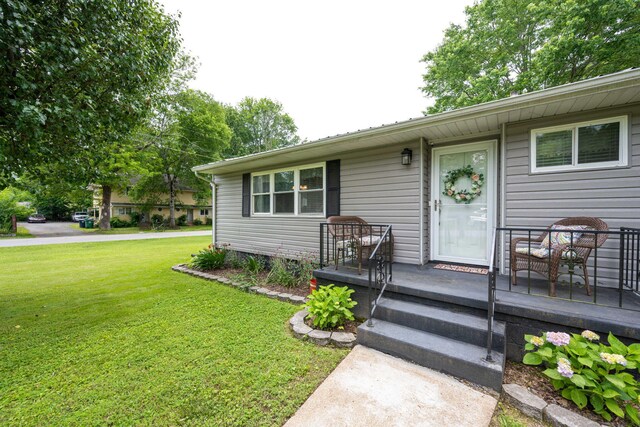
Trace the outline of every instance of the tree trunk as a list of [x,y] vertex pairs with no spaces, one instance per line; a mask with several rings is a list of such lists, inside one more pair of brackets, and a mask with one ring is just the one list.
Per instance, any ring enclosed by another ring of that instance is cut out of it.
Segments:
[[172,176],[169,180],[169,207],[170,211],[169,228],[173,229],[176,228],[175,211],[175,198],[176,194],[175,187],[175,182]]
[[99,222],[99,228],[103,230],[110,230],[111,208],[111,197],[112,191],[111,186],[107,185],[102,185],[101,216]]

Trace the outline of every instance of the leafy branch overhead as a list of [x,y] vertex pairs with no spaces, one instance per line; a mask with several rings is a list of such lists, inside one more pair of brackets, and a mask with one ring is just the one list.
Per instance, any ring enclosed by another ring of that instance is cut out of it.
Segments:
[[69,0],[62,2],[36,2],[20,0],[8,0],[0,3],[0,54],[4,61],[0,71],[0,147],[0,179],[27,171],[35,172],[38,166],[49,163],[54,159],[81,173],[92,174],[91,163],[76,160],[112,146],[128,136],[149,111],[149,95],[169,72],[180,46],[177,21],[152,0],[109,0],[93,1]]
[[434,50],[426,54],[421,60],[427,65],[422,92],[435,99],[435,104],[426,110],[431,114],[507,97],[513,92],[522,93],[573,82],[638,66],[640,55],[640,8],[637,0],[533,0],[524,2],[520,0],[483,0],[465,9],[466,23],[462,26],[452,24],[445,32],[443,42]]

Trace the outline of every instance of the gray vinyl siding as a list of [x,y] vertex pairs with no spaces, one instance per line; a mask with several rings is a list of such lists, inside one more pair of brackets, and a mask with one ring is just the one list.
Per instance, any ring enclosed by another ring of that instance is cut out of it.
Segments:
[[[311,164],[340,158],[341,162],[341,215],[352,215],[359,216],[371,224],[392,224],[395,241],[395,261],[415,264],[419,264],[419,188],[420,182],[418,141],[404,144],[397,144],[370,150],[333,155],[325,159],[310,159],[302,164]],[[272,255],[278,252],[290,253],[303,252],[317,253],[319,249],[319,225],[326,218],[301,216],[279,217],[264,216],[241,217],[242,173],[218,176],[217,211],[217,243],[229,243],[234,250]],[[404,147],[412,149],[414,154],[411,166],[402,166],[400,154]],[[301,164],[271,165],[266,171]],[[245,172],[259,172],[257,169]]]
[[[546,227],[561,218],[576,216],[598,217],[604,220],[612,230],[621,227],[640,227],[640,105],[627,108],[602,111],[564,117],[551,120],[540,120],[507,126],[505,225],[509,227]],[[600,118],[614,117],[621,115],[629,115],[629,167],[593,170],[534,174],[530,174],[530,131],[536,128],[566,124]],[[598,251],[598,269],[603,278],[617,278],[619,240],[614,236],[610,236],[602,249]]]

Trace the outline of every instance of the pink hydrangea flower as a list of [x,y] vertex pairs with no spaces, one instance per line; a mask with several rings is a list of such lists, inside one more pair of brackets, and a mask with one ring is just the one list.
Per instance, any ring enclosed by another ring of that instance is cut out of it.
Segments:
[[546,336],[546,340],[556,346],[563,346],[568,345],[570,341],[570,337],[567,333],[559,332],[547,332]]
[[572,370],[570,362],[567,359],[563,358],[559,358],[558,363],[557,370],[560,375],[567,378],[571,378],[574,374],[573,370]]
[[589,330],[586,330],[581,333],[581,336],[590,341],[595,341],[600,339],[600,336],[597,334]]

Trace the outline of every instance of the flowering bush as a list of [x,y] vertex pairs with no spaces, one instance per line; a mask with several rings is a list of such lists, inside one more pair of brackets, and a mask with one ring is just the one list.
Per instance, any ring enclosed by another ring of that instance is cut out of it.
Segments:
[[636,425],[640,425],[640,420],[637,409],[632,405],[640,402],[638,383],[633,375],[625,370],[636,370],[640,362],[640,344],[625,345],[610,333],[608,337],[609,346],[599,342],[600,337],[594,332],[586,330],[579,335],[560,332],[547,332],[540,336],[525,335],[527,353],[522,362],[529,365],[544,365],[547,369],[543,372],[551,381],[555,389],[561,391],[563,397],[574,402],[581,409],[589,405],[594,411],[608,421],[612,420],[612,414],[627,419]]

